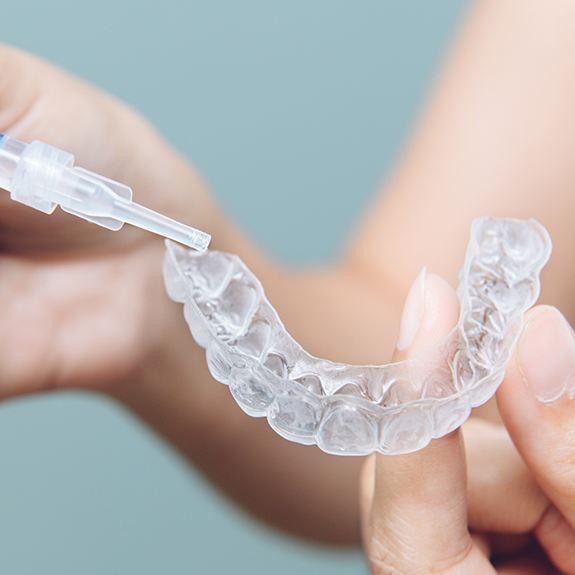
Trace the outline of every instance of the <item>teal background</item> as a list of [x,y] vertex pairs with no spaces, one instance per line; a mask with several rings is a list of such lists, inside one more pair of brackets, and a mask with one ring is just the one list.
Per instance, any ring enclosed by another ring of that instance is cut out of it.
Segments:
[[[387,0],[195,1],[103,0],[88,3],[69,0],[20,0],[2,5],[0,39],[40,55],[124,99],[153,121],[162,133],[197,165],[226,209],[269,252],[288,263],[314,263],[334,257],[356,219],[393,162],[467,1]],[[179,456],[130,416],[102,398],[76,392],[10,401],[0,407],[0,572],[19,574],[182,574],[186,573],[367,574],[360,552],[321,548],[296,541],[266,529],[220,497]]]

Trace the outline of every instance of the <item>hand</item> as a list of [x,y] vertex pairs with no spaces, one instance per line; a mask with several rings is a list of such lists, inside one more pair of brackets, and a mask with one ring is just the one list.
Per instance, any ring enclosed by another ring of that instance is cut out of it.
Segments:
[[[0,399],[19,394],[73,387],[104,392],[124,405],[177,448],[214,483],[261,518],[305,537],[346,543],[358,541],[358,512],[355,492],[361,461],[356,458],[337,458],[284,440],[271,430],[265,420],[247,417],[233,400],[228,388],[214,381],[207,370],[204,351],[195,345],[183,317],[181,305],[168,301],[161,273],[163,239],[128,226],[114,233],[58,210],[49,216],[12,201],[6,192],[0,191]],[[131,186],[136,202],[213,234],[211,247],[237,252],[264,284],[283,317],[292,315],[295,334],[307,334],[304,342],[344,341],[337,349],[347,350],[346,342],[356,342],[355,350],[365,351],[342,319],[351,318],[359,331],[365,336],[365,317],[354,300],[358,298],[373,316],[380,298],[379,290],[357,286],[357,274],[324,273],[308,276],[286,274],[273,265],[219,212],[193,170],[136,113],[91,87],[22,52],[0,45],[0,131],[23,141],[40,140],[75,154],[77,165]],[[353,313],[339,312],[343,300],[353,302]],[[372,316],[371,321],[380,329],[384,322]],[[329,338],[316,337],[314,325]]]
[[[165,296],[161,274],[162,239],[127,226],[119,232],[112,232],[64,213],[59,208],[49,216],[11,201],[7,193],[1,192],[0,197],[0,311],[3,320],[0,335],[0,397],[71,386],[102,390],[121,384],[149,366],[149,358],[155,356],[168,337],[168,321],[180,321],[181,311],[173,307]],[[188,212],[206,202],[193,171],[157,135],[150,126],[132,111],[87,85],[40,61],[17,50],[0,45],[0,131],[27,142],[37,138],[76,155],[76,164],[133,187],[136,201],[160,212],[186,220]],[[206,223],[206,210],[199,209],[193,222],[199,228]]]
[[[362,488],[364,541],[374,573],[423,573],[510,574],[575,573],[575,511],[574,465],[575,405],[572,398],[575,385],[575,344],[572,331],[562,316],[554,308],[540,307],[530,311],[515,354],[498,393],[501,414],[518,451],[541,490],[527,488],[529,481],[506,487],[508,474],[502,466],[497,452],[491,453],[502,471],[492,484],[501,507],[488,502],[482,514],[477,510],[471,512],[478,524],[507,526],[499,531],[510,533],[526,532],[523,538],[499,537],[471,531],[468,522],[467,465],[462,434],[458,431],[433,442],[423,451],[402,456],[378,456],[365,469]],[[470,455],[469,485],[474,483],[473,476],[486,473]],[[475,490],[470,488],[470,496],[476,497]]]

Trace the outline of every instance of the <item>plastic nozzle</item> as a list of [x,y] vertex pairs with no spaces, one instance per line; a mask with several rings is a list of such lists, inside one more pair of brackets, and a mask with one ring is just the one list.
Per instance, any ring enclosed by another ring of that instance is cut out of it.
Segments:
[[209,234],[193,228],[132,202],[132,191],[129,187],[84,169],[73,166],[73,155],[36,140],[28,145],[13,138],[0,134],[0,187],[9,191],[12,199],[51,214],[58,204],[65,211],[112,230],[117,230],[127,223],[163,236],[200,251],[206,251],[211,238]]

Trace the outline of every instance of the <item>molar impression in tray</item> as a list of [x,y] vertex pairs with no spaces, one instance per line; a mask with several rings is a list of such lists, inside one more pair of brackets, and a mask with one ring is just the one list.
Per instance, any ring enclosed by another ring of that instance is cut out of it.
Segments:
[[208,366],[214,378],[227,385],[240,407],[251,416],[266,417],[272,428],[283,437],[302,444],[315,444],[328,453],[343,455],[364,455],[377,451],[390,454],[404,453],[423,448],[433,437],[440,437],[455,429],[468,418],[471,408],[485,403],[495,392],[502,379],[522,325],[524,312],[536,302],[540,290],[539,275],[551,252],[551,242],[545,229],[534,220],[480,218],[473,223],[465,262],[460,272],[458,292],[461,308],[459,323],[441,344],[407,361],[381,366],[352,366],[315,358],[306,352],[286,331],[277,313],[265,297],[262,285],[237,256],[217,251],[195,252],[168,241],[164,265],[164,277],[169,297],[184,304],[184,314],[196,343],[205,348]]

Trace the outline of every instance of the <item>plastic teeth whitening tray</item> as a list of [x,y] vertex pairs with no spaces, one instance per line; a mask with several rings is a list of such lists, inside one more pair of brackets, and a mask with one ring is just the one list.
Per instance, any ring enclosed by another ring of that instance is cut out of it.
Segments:
[[485,217],[473,222],[466,258],[459,276],[460,317],[458,324],[442,343],[406,361],[382,366],[356,366],[336,363],[310,356],[286,331],[277,313],[265,297],[261,283],[237,256],[216,251],[194,252],[168,242],[164,266],[164,276],[168,293],[173,300],[184,303],[184,314],[196,343],[206,349],[207,364],[214,378],[227,385],[240,407],[251,416],[266,417],[271,427],[284,438],[303,444],[315,444],[328,453],[342,455],[364,455],[377,451],[389,454],[405,453],[423,448],[433,438],[441,437],[460,426],[469,416],[471,409],[487,401],[495,392],[502,379],[523,324],[523,313],[537,301],[540,289],[539,274],[551,251],[551,242],[546,229],[534,220]]
[[59,205],[65,211],[112,230],[118,230],[127,223],[163,236],[200,251],[205,251],[210,241],[208,234],[178,222],[133,202],[132,191],[129,187],[79,167],[73,167],[73,155],[37,140],[27,144],[0,133],[0,187],[9,191],[12,199],[49,214]]

